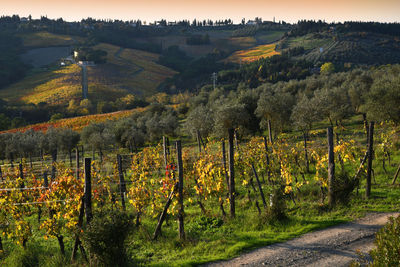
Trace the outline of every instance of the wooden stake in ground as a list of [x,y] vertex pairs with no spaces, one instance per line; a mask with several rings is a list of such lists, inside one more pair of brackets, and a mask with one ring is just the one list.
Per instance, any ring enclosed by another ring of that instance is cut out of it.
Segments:
[[229,176],[230,180],[229,185],[229,191],[230,209],[231,217],[235,217],[235,187],[234,166],[234,129],[230,129],[228,130],[229,138]]
[[328,192],[328,202],[331,207],[335,202],[334,184],[335,182],[335,169],[334,154],[333,133],[333,129],[334,128],[330,127],[327,129],[328,145],[328,181],[329,185]]
[[303,133],[304,145],[304,150],[305,158],[306,172],[308,173],[310,172],[309,167],[308,153],[307,148],[307,141],[308,137],[306,132]]
[[256,178],[256,179],[260,193],[261,198],[265,209],[267,208],[267,206],[266,202],[262,188],[258,175],[254,166],[254,164],[252,164],[252,169]]
[[225,177],[227,185],[228,193],[229,191],[229,178],[226,166],[226,157],[225,142],[223,139],[221,143],[222,155],[222,161]]
[[178,178],[179,176],[178,185],[178,195],[179,193],[178,200],[179,208],[178,219],[178,223],[179,235],[180,239],[184,239],[185,238],[184,225],[184,214],[183,193],[183,169],[182,152],[181,141],[179,140],[177,141],[176,142],[177,158],[178,164]]
[[165,169],[167,169],[168,162],[167,155],[168,155],[167,150],[167,140],[165,136],[163,136],[163,149],[164,159]]
[[86,218],[87,223],[89,224],[92,218],[92,214],[91,197],[91,158],[85,158],[85,162],[84,166],[85,170],[85,178],[84,197],[84,206]]
[[124,212],[126,210],[125,199],[124,193],[126,192],[126,187],[124,179],[124,177],[122,169],[122,158],[120,154],[117,155],[117,160],[119,176],[119,186],[121,201]]
[[268,120],[268,127],[269,141],[271,145],[273,144],[272,131],[271,122],[272,121]]
[[374,125],[374,121],[370,122],[368,134],[368,157],[367,172],[366,191],[366,197],[369,198],[371,191],[371,176],[372,170],[373,150],[373,145]]
[[394,185],[400,173],[400,163],[393,179],[392,184],[393,185]]
[[22,181],[21,186],[21,188],[24,188],[25,187],[24,182],[24,178],[23,167],[22,163],[19,163],[19,177],[20,177]]
[[266,160],[266,164],[267,164],[266,166],[268,178],[268,181],[271,185],[271,177],[270,164],[269,153],[267,137],[264,136],[263,138],[264,140],[264,144]]
[[[76,259],[77,252],[78,246],[82,249],[81,250],[82,255],[85,259],[87,262],[86,254],[84,249],[80,241],[79,236],[77,233],[75,236],[75,241],[72,253],[72,258],[71,256],[72,261]],[[83,222],[84,212],[84,206],[85,204],[84,197],[82,197],[81,202],[80,210],[78,220],[78,230],[80,230],[82,226]]]
[[202,151],[201,144],[201,139],[200,132],[198,129],[196,132],[197,136],[197,140],[199,153],[203,152]]
[[78,146],[76,149],[76,177],[79,181],[80,165],[79,150]]
[[169,207],[171,203],[177,187],[177,184],[175,184],[168,198],[165,206],[161,214],[157,225],[155,231],[153,235],[153,240],[157,239],[161,232],[161,228],[164,221],[167,215],[167,212]]
[[52,150],[52,164],[51,177],[51,181],[55,181],[56,175],[56,170],[57,154],[57,150],[56,148],[53,152]]

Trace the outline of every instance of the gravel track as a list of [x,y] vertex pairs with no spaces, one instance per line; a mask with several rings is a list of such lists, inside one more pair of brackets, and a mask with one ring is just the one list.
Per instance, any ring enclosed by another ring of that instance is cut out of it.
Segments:
[[353,261],[359,259],[361,254],[369,260],[368,252],[375,247],[373,243],[375,233],[388,221],[389,217],[400,215],[396,212],[391,213],[370,213],[366,216],[358,220],[348,223],[342,224],[306,234],[302,236],[283,243],[279,243],[264,247],[242,255],[231,260],[211,263],[204,266],[336,266],[347,266]]

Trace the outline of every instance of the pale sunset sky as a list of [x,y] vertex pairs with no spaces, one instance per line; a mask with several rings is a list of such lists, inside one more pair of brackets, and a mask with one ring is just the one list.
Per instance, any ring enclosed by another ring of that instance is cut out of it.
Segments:
[[231,18],[238,24],[242,18],[251,19],[255,17],[260,17],[264,20],[272,20],[274,16],[277,21],[296,22],[300,19],[322,19],[328,22],[335,21],[346,21],[350,20],[359,21],[400,22],[400,0],[273,0],[166,0],[145,0],[139,1],[133,0],[13,0],[0,0],[0,15],[9,15],[16,14],[27,17],[30,13],[34,18],[38,18],[42,15],[46,15],[50,18],[62,18],[68,21],[75,21],[90,17],[104,19],[119,19],[124,20],[139,19],[149,22],[163,18],[171,21],[185,19],[222,19]]

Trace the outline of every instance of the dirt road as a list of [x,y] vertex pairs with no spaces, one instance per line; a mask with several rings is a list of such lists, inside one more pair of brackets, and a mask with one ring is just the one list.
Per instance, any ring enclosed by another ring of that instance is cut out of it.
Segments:
[[374,246],[373,242],[375,233],[387,222],[389,217],[399,215],[399,213],[370,213],[364,218],[348,223],[339,225],[322,230],[306,234],[298,238],[282,243],[267,246],[245,254],[237,258],[227,261],[211,263],[205,266],[305,266],[347,266],[353,261],[360,257],[360,253],[368,257],[368,253]]

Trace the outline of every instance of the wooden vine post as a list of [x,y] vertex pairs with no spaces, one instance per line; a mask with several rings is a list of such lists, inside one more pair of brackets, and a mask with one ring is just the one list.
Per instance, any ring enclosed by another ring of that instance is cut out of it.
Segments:
[[328,145],[328,181],[329,185],[328,192],[328,202],[330,206],[334,205],[335,201],[334,182],[335,184],[335,169],[334,154],[333,133],[333,129],[334,128],[330,127],[327,129]]
[[265,152],[266,160],[266,165],[268,176],[268,182],[271,183],[271,179],[270,162],[269,155],[268,142],[266,137],[265,136],[263,137],[264,143]]
[[179,139],[176,143],[177,156],[178,168],[178,198],[179,209],[178,216],[178,224],[179,236],[180,240],[185,238],[184,225],[184,213],[183,192],[183,168],[182,153],[182,149],[181,142]]
[[258,186],[260,194],[261,200],[262,198],[263,205],[265,209],[267,208],[267,204],[265,198],[262,188],[257,172],[254,166],[254,164],[251,164],[253,172],[255,176]]
[[273,144],[272,131],[271,120],[268,120],[268,129],[269,141],[271,145]]
[[373,151],[373,144],[374,126],[374,121],[370,122],[368,133],[368,156],[367,171],[366,190],[366,198],[368,198],[370,197],[371,189],[371,177],[372,171]]
[[308,173],[310,172],[309,165],[308,155],[307,146],[307,142],[308,136],[306,132],[303,133],[304,145],[304,154],[305,158],[306,172]]
[[25,187],[24,182],[24,178],[23,167],[22,163],[19,163],[19,177],[22,179],[21,188],[24,188]]
[[57,154],[57,149],[53,150],[51,154],[52,158],[52,162],[51,177],[51,181],[55,181],[56,175],[56,170]]
[[226,166],[226,155],[225,142],[223,139],[221,143],[222,155],[222,161],[225,177],[227,185],[228,193],[229,191],[229,187],[230,189],[229,182],[229,178]]
[[119,178],[119,188],[121,200],[122,205],[124,212],[126,209],[125,201],[125,197],[124,195],[126,191],[126,186],[122,169],[122,158],[120,154],[117,155],[117,159]]
[[[76,259],[78,247],[80,247],[80,248],[82,255],[85,259],[87,262],[86,254],[84,249],[79,238],[79,236],[76,232],[74,246],[72,251],[72,255],[71,258],[73,262]],[[85,199],[83,196],[81,199],[81,203],[78,220],[78,225],[77,223],[78,230],[81,230],[83,224],[84,212]]]
[[231,217],[235,217],[235,187],[234,166],[234,129],[230,129],[228,130],[229,140],[229,179],[230,177],[229,184],[229,193],[230,211]]
[[196,132],[197,136],[197,140],[199,153],[203,152],[202,151],[201,144],[201,139],[200,132],[198,129]]
[[85,158],[85,162],[84,166],[85,172],[85,178],[84,197],[84,207],[86,218],[86,222],[89,224],[92,218],[92,214],[91,195],[91,158]]
[[400,171],[400,163],[399,165],[393,179],[392,184],[393,185],[394,185],[399,175]]
[[167,169],[168,161],[167,155],[168,157],[167,148],[167,140],[165,136],[163,136],[163,149],[164,161],[165,169]]
[[77,146],[76,151],[76,179],[80,180],[79,179],[80,169],[80,161],[79,150]]

